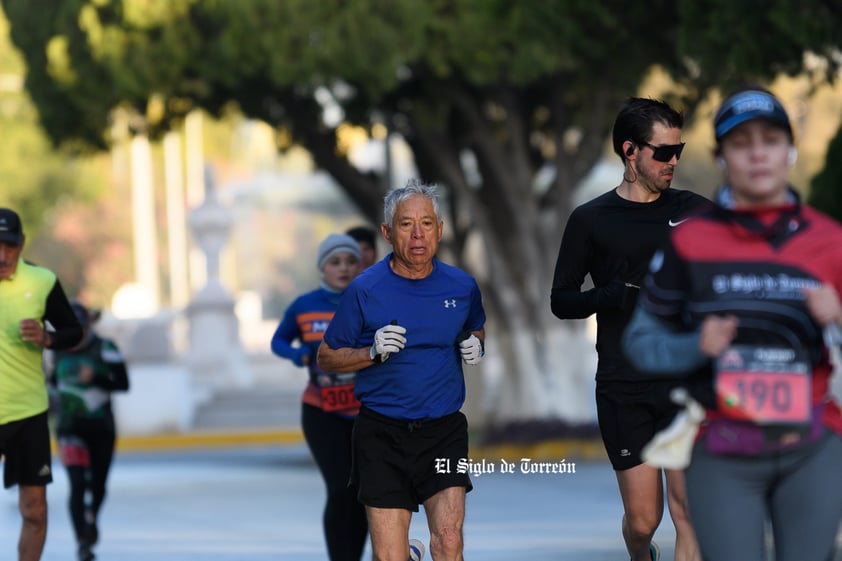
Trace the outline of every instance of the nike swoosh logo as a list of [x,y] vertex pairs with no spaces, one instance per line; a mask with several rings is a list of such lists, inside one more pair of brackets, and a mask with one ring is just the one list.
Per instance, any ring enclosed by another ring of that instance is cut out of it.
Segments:
[[673,221],[671,218],[668,222],[668,225],[671,227],[675,227],[684,222],[688,219],[687,218],[677,221]]

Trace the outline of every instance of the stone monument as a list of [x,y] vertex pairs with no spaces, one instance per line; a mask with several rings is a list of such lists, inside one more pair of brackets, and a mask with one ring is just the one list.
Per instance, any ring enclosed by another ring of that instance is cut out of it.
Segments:
[[233,221],[232,213],[217,201],[214,180],[210,167],[205,169],[205,181],[206,185],[204,201],[189,214],[188,223],[196,243],[205,255],[206,265],[206,284],[193,295],[186,308],[189,334],[189,346],[186,358],[194,383],[215,393],[219,390],[250,387],[254,381],[239,338],[238,320],[234,312],[234,300],[220,281],[220,254],[228,239]]

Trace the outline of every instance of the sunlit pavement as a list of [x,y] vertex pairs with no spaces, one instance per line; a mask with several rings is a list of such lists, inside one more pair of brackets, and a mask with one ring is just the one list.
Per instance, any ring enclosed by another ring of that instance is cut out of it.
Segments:
[[[320,523],[324,492],[320,477],[303,443],[284,446],[160,452],[125,452],[117,456],[110,479],[109,492],[100,522],[100,543],[95,550],[99,561],[214,561],[255,560],[326,561]],[[485,466],[494,465],[495,472],[473,476],[475,490],[468,495],[465,528],[465,558],[472,561],[555,560],[617,561],[627,559],[620,534],[621,507],[613,473],[608,464],[597,460],[575,464],[575,473],[523,474],[518,461],[512,473],[500,473],[501,459],[488,456]],[[67,481],[61,465],[55,461],[55,482],[48,487],[49,529],[43,561],[75,561],[75,545],[66,507]],[[19,525],[15,492],[4,490],[0,508],[0,559],[13,559]],[[675,533],[667,515],[655,538],[662,547],[662,559],[671,560]],[[423,509],[413,517],[411,535],[427,542],[429,538]]]

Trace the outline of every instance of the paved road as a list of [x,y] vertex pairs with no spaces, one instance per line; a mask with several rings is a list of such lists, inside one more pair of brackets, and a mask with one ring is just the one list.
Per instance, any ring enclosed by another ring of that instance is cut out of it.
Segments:
[[[320,477],[304,444],[164,452],[124,452],[117,457],[101,522],[101,542],[97,549],[97,561],[326,561],[319,519],[324,493]],[[465,557],[470,561],[621,561],[628,558],[619,533],[621,510],[615,479],[609,465],[603,461],[577,462],[573,474],[522,474],[517,463],[514,473],[500,473],[501,459],[488,457],[496,472],[474,476],[475,491],[468,495],[468,512],[465,528]],[[55,482],[47,488],[50,505],[50,527],[43,561],[75,561],[75,546],[66,510],[67,482],[62,467],[56,462]],[[13,559],[19,525],[15,491],[0,491],[0,559]],[[654,538],[661,544],[663,561],[673,560],[674,530],[667,516]],[[411,534],[427,542],[429,537],[422,511],[413,518]],[[842,561],[842,551],[835,558]]]
[[[101,522],[101,542],[97,549],[98,561],[224,561],[255,560],[324,561],[326,557],[319,519],[324,493],[320,477],[304,445],[158,453],[126,452],[117,457]],[[495,465],[496,472],[474,476],[475,490],[468,495],[468,513],[465,526],[466,558],[472,561],[511,561],[519,558],[534,561],[617,561],[627,559],[619,533],[621,511],[614,477],[606,462],[577,463],[573,474],[519,474],[500,474],[500,459],[486,458]],[[44,561],[74,561],[74,543],[65,506],[68,485],[61,466],[56,463],[55,481],[48,489],[50,524]],[[11,559],[17,535],[16,495],[6,490],[0,497],[0,559]],[[667,520],[656,535],[666,560],[671,559],[675,532]],[[411,535],[427,541],[429,536],[422,511],[413,518]]]

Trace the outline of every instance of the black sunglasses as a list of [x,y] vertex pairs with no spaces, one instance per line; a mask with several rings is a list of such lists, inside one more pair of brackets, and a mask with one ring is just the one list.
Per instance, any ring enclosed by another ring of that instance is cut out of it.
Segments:
[[663,145],[657,146],[644,142],[639,142],[640,145],[651,148],[653,152],[652,157],[655,160],[661,162],[670,162],[674,155],[677,161],[679,160],[685,144],[684,142],[673,145]]

